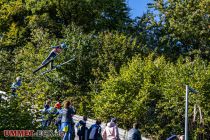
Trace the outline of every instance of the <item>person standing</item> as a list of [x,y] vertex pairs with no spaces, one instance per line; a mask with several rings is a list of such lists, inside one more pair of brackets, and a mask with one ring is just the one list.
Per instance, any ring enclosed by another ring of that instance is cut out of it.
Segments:
[[79,140],[87,140],[87,131],[88,131],[86,126],[87,116],[83,116],[83,119],[79,121],[76,125],[77,131],[77,135],[79,136]]
[[139,124],[138,123],[134,123],[133,126],[133,128],[129,130],[127,136],[127,140],[142,140],[140,131],[138,130],[139,128]]
[[12,83],[11,88],[11,92],[12,96],[16,97],[17,96],[16,92],[18,88],[22,85],[22,82],[21,77],[17,77],[15,82]]
[[64,133],[64,135],[63,140],[69,140],[73,139],[71,138],[72,136],[71,137],[72,133],[72,126],[71,124],[73,120],[72,116],[74,113],[71,108],[71,106],[70,108],[71,104],[70,101],[66,101],[64,104],[64,109],[62,109],[62,113],[60,114],[62,114],[61,123],[61,129]]
[[70,108],[72,113],[71,117],[72,116],[71,126],[72,130],[72,133],[71,140],[74,140],[75,138],[75,126],[74,128],[75,124],[75,121],[74,123],[73,117],[76,113],[76,111],[73,105],[71,103]]
[[50,110],[51,101],[49,98],[44,105],[44,109],[41,111],[43,115],[42,116],[42,128],[48,127],[50,123],[48,119],[49,118]]
[[57,130],[60,134],[61,128],[61,121],[62,117],[61,113],[62,115],[61,103],[59,102],[57,102],[54,107],[57,109],[56,115],[55,124],[57,126]]
[[102,136],[103,140],[120,140],[119,135],[119,133],[118,128],[116,122],[116,118],[112,118],[111,120],[107,125],[102,133]]
[[101,120],[97,119],[95,124],[94,124],[89,128],[88,133],[88,140],[102,140],[101,131],[101,125],[100,127],[101,123]]

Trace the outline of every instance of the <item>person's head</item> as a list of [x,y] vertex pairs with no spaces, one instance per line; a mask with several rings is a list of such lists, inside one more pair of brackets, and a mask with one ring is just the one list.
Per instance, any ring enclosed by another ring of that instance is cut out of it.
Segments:
[[83,120],[86,121],[87,121],[87,116],[83,116]]
[[64,105],[64,109],[65,107],[66,109],[70,107],[69,106],[71,105],[71,102],[69,101],[65,101]]
[[97,119],[96,122],[97,125],[100,125],[101,124],[101,120],[99,119]]
[[139,129],[139,123],[133,123],[133,128],[138,129]]
[[184,135],[177,135],[178,140],[184,140]]
[[60,102],[57,102],[54,107],[58,109],[62,108],[61,107],[61,106]]
[[60,45],[62,49],[68,48],[67,47],[67,45],[65,43],[61,43]]
[[117,119],[115,118],[111,118],[111,122],[112,122],[116,123],[117,121]]
[[50,105],[51,104],[51,100],[49,98],[46,102],[47,105]]
[[18,76],[16,79],[16,81],[21,81],[21,77]]

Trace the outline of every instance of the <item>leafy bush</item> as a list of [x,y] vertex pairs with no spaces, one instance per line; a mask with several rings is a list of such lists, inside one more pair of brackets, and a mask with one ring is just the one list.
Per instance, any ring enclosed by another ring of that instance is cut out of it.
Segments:
[[[210,73],[210,68],[208,63],[197,57],[194,61],[186,60],[180,58],[178,62],[174,64],[166,61],[164,57],[155,58],[151,55],[145,58],[134,57],[132,61],[123,67],[121,69],[119,74],[110,74],[109,78],[102,85],[102,90],[100,93],[96,93],[93,97],[94,106],[93,106],[96,117],[100,117],[106,120],[113,116],[117,117],[119,120],[119,125],[125,128],[132,126],[132,123],[137,120],[141,123],[142,132],[149,134],[156,139],[163,139],[173,134],[183,133],[184,129],[185,88],[185,84],[187,84],[199,91],[199,94],[189,94],[189,116],[190,124],[193,124],[192,117],[193,119],[193,105],[196,104],[201,106],[205,122],[204,126],[198,123],[199,119],[197,115],[195,128],[190,130],[190,137],[195,139],[209,131],[209,110],[208,101],[209,103],[209,90],[205,87],[209,87]],[[208,133],[205,137],[209,137]]]
[[22,102],[20,98],[16,97],[11,97],[7,102],[3,102],[3,100],[0,104],[0,125],[0,129],[1,131],[6,130],[35,130],[37,125],[35,122],[34,114],[31,111],[31,105],[23,103]]

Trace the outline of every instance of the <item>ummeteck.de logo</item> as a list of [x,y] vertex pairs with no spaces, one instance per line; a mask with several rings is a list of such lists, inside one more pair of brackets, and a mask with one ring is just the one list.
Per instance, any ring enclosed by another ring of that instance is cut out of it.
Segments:
[[37,131],[33,130],[4,130],[3,133],[4,137],[59,137],[60,135],[52,130],[35,130]]

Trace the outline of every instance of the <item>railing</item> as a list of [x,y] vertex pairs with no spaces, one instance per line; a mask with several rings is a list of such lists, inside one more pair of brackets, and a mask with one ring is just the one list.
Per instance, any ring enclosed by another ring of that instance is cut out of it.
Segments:
[[0,100],[2,100],[7,101],[9,97],[8,96],[6,93],[7,92],[1,91],[0,92]]

